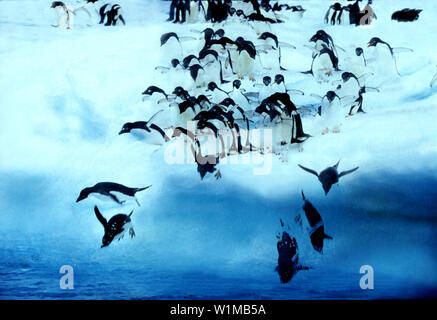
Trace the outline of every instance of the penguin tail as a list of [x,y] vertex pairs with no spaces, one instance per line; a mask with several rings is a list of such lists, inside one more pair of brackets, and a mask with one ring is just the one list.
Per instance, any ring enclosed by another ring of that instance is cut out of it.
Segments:
[[324,239],[328,239],[333,240],[333,238],[331,236],[324,234]]
[[141,188],[137,188],[136,191],[137,192],[145,190],[151,187],[153,185],[149,185],[149,186]]
[[307,199],[305,198],[303,190],[301,190],[302,197],[304,201]]

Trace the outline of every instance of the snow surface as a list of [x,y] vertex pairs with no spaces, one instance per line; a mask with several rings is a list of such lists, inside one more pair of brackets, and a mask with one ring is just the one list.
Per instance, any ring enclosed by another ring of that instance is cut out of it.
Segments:
[[[437,288],[437,257],[436,253],[437,143],[437,89],[428,86],[437,70],[436,39],[433,35],[437,5],[434,1],[374,1],[373,7],[378,18],[371,27],[324,26],[323,18],[327,8],[326,1],[288,1],[308,9],[302,19],[271,27],[281,40],[297,47],[283,52],[286,83],[306,93],[294,100],[297,106],[315,102],[310,93],[322,95],[336,87],[331,82],[340,79],[340,73],[327,83],[319,83],[312,76],[300,74],[311,66],[311,51],[304,46],[316,31],[323,28],[345,52],[340,52],[340,66],[358,45],[363,47],[368,58],[372,52],[365,44],[376,35],[395,47],[408,47],[415,51],[397,54],[397,63],[401,76],[397,77],[390,69],[376,69],[366,84],[380,87],[380,92],[367,93],[364,98],[364,113],[344,119],[340,133],[323,135],[312,117],[303,117],[304,130],[314,136],[302,144],[303,150],[290,149],[287,163],[273,155],[271,171],[268,175],[255,175],[253,169],[261,164],[242,164],[244,156],[240,156],[239,163],[221,165],[223,179],[216,181],[212,176],[201,181],[194,164],[167,164],[164,155],[173,142],[160,148],[128,135],[117,135],[124,122],[148,119],[154,109],[150,102],[142,102],[141,92],[151,85],[159,85],[169,92],[178,85],[177,78],[154,70],[165,58],[158,42],[163,33],[177,30],[178,34],[193,36],[191,29],[203,30],[208,24],[175,25],[166,22],[168,3],[160,1],[118,1],[123,7],[127,25],[113,28],[81,25],[77,17],[73,30],[54,29],[50,1],[1,0],[0,5],[0,175],[0,298],[365,298],[435,296]],[[281,218],[292,224],[302,205],[300,194],[302,189],[323,216],[327,233],[335,239],[326,243],[323,256],[313,251],[305,231],[295,229],[302,262],[314,268],[300,273],[287,285],[282,285],[274,271],[277,257],[276,236]],[[100,181],[112,181],[135,187],[154,185],[138,195],[141,207],[133,203],[120,207],[90,199],[75,204],[80,189]],[[134,209],[133,220],[137,238],[124,240],[100,250],[103,229],[91,210],[96,203],[106,216]],[[298,163],[319,171],[340,160],[340,170],[360,166],[358,171],[345,177],[325,196],[318,180],[299,168]],[[75,269],[75,290],[68,292],[58,289],[59,267],[70,263]],[[364,291],[359,288],[359,268],[367,263],[375,268],[375,291]],[[391,13],[407,7],[424,9],[415,23],[398,23],[390,20]],[[240,33],[256,43],[256,37],[250,29],[239,26],[225,32],[233,39]],[[254,76],[258,82],[268,73],[259,68]]]

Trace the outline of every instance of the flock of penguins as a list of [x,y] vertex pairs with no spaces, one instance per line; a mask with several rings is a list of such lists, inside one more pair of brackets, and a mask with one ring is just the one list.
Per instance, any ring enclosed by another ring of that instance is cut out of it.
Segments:
[[[212,26],[196,32],[198,38],[173,32],[162,34],[161,49],[174,55],[166,65],[156,67],[156,70],[173,78],[180,75],[185,87],[177,86],[170,94],[156,85],[151,85],[142,93],[145,100],[149,101],[154,114],[148,121],[129,122],[123,125],[119,134],[142,132],[145,139],[155,134],[161,141],[161,146],[173,139],[178,139],[189,145],[201,179],[208,174],[214,174],[216,179],[222,178],[217,166],[223,158],[246,153],[275,154],[288,153],[288,146],[296,145],[299,152],[303,150],[301,145],[313,136],[304,132],[301,116],[308,110],[293,103],[291,95],[304,93],[287,86],[283,73],[287,71],[281,64],[281,50],[294,46],[280,41],[273,31],[273,26],[289,19],[300,19],[306,10],[301,7],[255,0],[232,1],[210,0],[206,1],[171,1],[169,21],[176,18],[176,22],[211,22]],[[357,47],[349,58],[348,71],[340,70],[338,50],[346,51],[335,45],[332,37],[323,30],[318,30],[309,40],[309,48],[312,55],[312,63],[308,71],[302,73],[320,82],[330,80],[335,73],[341,76],[340,84],[322,96],[313,96],[319,100],[310,116],[326,121],[320,134],[335,133],[339,131],[340,123],[349,117],[364,113],[363,104],[364,94],[371,90],[378,92],[377,88],[369,88],[363,84],[369,75],[366,71],[369,65],[376,62],[366,58],[362,47]],[[291,235],[290,227],[281,219],[282,234],[277,234],[278,265],[276,269],[283,283],[290,281],[297,271],[310,268],[300,264],[296,238]],[[125,197],[133,199],[140,205],[135,194],[151,187],[133,188],[112,182],[101,182],[82,190],[76,202],[86,199],[90,195],[101,196],[122,205]],[[101,247],[108,246],[114,239],[121,240],[127,231],[131,237],[135,236],[130,214],[117,214],[108,221],[95,205],[94,213],[105,229]],[[324,240],[333,238],[326,235],[322,217],[302,191],[303,209],[309,226],[308,231],[312,246],[318,253],[323,253]],[[338,172],[338,162],[319,173],[299,164],[300,168],[317,177],[327,195],[332,185],[342,177],[355,171],[359,168]],[[395,58],[395,48],[375,36],[367,43],[367,47],[375,47],[375,59],[383,59],[385,65],[389,61],[394,65],[393,72],[398,73]],[[120,5],[105,4],[99,9],[100,23],[110,26],[121,22],[125,24]],[[271,151],[250,140],[250,131],[256,128],[272,128],[274,137]],[[256,43],[241,36],[234,37],[228,36],[225,30],[236,24],[245,26],[252,33]],[[201,141],[204,136],[212,137],[222,151],[202,156]],[[329,7],[325,19],[326,23],[335,23],[340,13],[336,4]],[[186,54],[183,44],[189,40],[198,42],[200,50]],[[158,125],[155,120],[159,114],[167,114],[165,118],[172,123]],[[352,14],[349,7],[350,24],[356,24],[360,11]],[[262,82],[256,84],[254,76],[264,72],[271,75],[261,76]],[[344,103],[345,89],[353,98],[349,104]],[[244,90],[242,84],[248,84],[255,89],[253,93]],[[224,146],[225,135],[232,140],[231,146]],[[299,215],[293,220],[302,227],[302,220]],[[98,0],[86,0],[87,4],[98,5]],[[194,130],[188,130],[188,122],[194,123]],[[52,8],[59,6],[59,2],[54,2]],[[359,7],[359,0],[352,5]],[[243,138],[243,126],[247,137]],[[437,74],[430,85],[436,82]]]

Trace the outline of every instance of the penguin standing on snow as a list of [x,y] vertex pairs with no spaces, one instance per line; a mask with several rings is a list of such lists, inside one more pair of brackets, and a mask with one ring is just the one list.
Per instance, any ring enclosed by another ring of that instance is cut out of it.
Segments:
[[54,27],[59,27],[67,29],[71,29],[73,27],[74,17],[74,12],[72,7],[60,1],[55,1],[51,3],[51,8],[55,10],[56,14],[56,25],[51,25]]
[[320,99],[321,104],[318,109],[318,115],[320,116],[320,120],[324,129],[323,128],[322,134],[326,134],[329,133],[330,128],[333,133],[337,133],[341,130],[339,128],[341,124],[340,119],[344,118],[344,112],[341,103],[341,98],[333,91],[329,91],[322,97],[313,94],[311,95]]
[[124,236],[124,235],[128,230],[131,238],[135,237],[135,234],[131,220],[131,216],[133,212],[133,209],[129,215],[124,214],[120,214],[114,215],[108,222],[102,215],[97,206],[95,206],[94,211],[97,218],[103,226],[105,231],[104,235],[102,239],[102,243],[101,248],[111,245],[109,244],[114,240],[121,240]]
[[334,71],[341,71],[338,67],[339,60],[334,51],[329,48],[324,44],[322,44],[322,49],[314,58],[312,67],[313,75],[322,80],[327,80],[326,76],[331,77]]
[[233,81],[232,86],[233,84],[233,89],[232,91],[228,93],[229,97],[239,106],[244,110],[248,110],[251,108],[249,99],[247,97],[243,92],[244,92],[244,90],[241,86],[241,81],[237,79]]
[[255,47],[253,43],[244,39],[243,37],[239,37],[234,41],[237,46],[237,57],[236,62],[233,63],[234,66],[239,78],[242,79],[246,76],[249,76],[250,81],[254,81],[253,73],[254,67],[254,63],[256,58],[257,52]]
[[376,62],[378,66],[376,70],[385,70],[387,71],[390,65],[394,66],[395,72],[396,70],[397,75],[400,75],[399,71],[398,71],[396,59],[394,55],[394,51],[392,47],[386,42],[377,37],[374,37],[368,42],[367,47],[374,47],[373,55]]
[[305,198],[303,191],[302,190],[302,195],[304,203],[303,208],[309,224],[311,228],[309,231],[310,239],[313,247],[317,252],[323,253],[324,239],[334,239],[330,236],[325,234],[324,228],[324,224],[322,218],[319,213],[309,200]]
[[121,21],[124,25],[126,25],[125,21],[122,15],[123,12],[121,6],[118,4],[114,4],[112,5],[108,3],[108,4],[103,5],[99,10],[100,18],[99,24],[103,24],[106,26],[112,26],[119,25]]

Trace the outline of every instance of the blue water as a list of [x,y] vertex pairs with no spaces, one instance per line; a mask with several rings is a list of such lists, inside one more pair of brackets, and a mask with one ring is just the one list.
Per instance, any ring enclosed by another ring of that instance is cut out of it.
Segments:
[[[302,203],[297,190],[280,197],[264,197],[226,182],[192,180],[191,186],[184,180],[169,177],[162,185],[158,198],[138,209],[133,216],[137,237],[133,240],[127,238],[104,249],[100,249],[102,230],[89,208],[89,213],[74,209],[74,195],[65,203],[54,201],[53,177],[29,176],[19,173],[4,175],[0,183],[2,219],[0,235],[0,299],[368,299],[437,297],[436,214],[437,180],[416,172],[401,175],[387,172],[380,172],[366,178],[352,179],[333,188],[327,198],[321,190],[307,195],[324,217],[327,232],[335,239],[326,243],[323,256],[314,251],[304,230],[299,230],[292,222]],[[299,272],[288,284],[281,284],[274,270],[277,258],[275,234],[279,231],[279,217],[290,224],[299,244],[301,262],[313,269]],[[359,285],[361,265],[371,265],[375,271],[374,290],[362,290]],[[74,290],[61,290],[59,284],[61,265],[71,265],[74,269]]]

